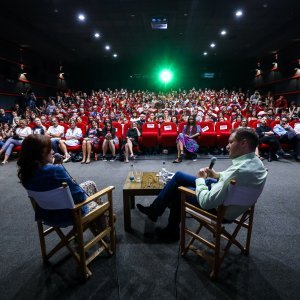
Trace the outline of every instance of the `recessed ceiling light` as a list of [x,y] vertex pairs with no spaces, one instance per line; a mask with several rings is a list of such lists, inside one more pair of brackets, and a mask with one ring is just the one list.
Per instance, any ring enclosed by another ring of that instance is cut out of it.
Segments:
[[211,43],[210,46],[212,48],[214,48],[216,46],[215,43]]
[[110,46],[108,45],[106,45],[105,48],[106,50],[110,50]]
[[221,33],[221,35],[226,35],[227,34],[226,30],[222,30]]
[[243,14],[244,13],[240,10],[237,10],[235,14],[237,17],[241,17]]
[[188,15],[188,13],[184,13],[184,16],[187,17]]
[[60,11],[58,9],[54,9],[54,13],[58,13]]
[[97,31],[94,35],[95,38],[99,38],[100,36],[100,35]]
[[115,53],[114,52],[113,57],[117,58],[115,57],[117,57],[119,56]]
[[78,20],[83,21],[85,21],[85,15],[81,13],[79,14],[78,15]]
[[207,52],[203,52],[203,54],[205,57],[208,53]]
[[135,14],[131,14],[131,17],[135,17]]

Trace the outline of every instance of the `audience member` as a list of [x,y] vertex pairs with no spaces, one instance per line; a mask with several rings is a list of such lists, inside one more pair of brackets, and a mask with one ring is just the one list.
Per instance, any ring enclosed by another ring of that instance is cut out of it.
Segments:
[[57,118],[53,117],[51,120],[52,125],[50,126],[46,132],[46,135],[50,137],[51,141],[51,146],[54,153],[58,153],[58,147],[60,139],[64,136],[64,132],[65,130],[63,126],[58,124],[58,122]]
[[137,123],[132,121],[131,128],[128,129],[126,137],[126,140],[124,141],[125,163],[128,163],[130,158],[134,159],[133,146],[138,146],[138,138],[141,134],[137,126]]
[[267,144],[270,148],[268,159],[269,163],[273,160],[278,160],[279,156],[277,155],[281,155],[281,156],[285,155],[285,152],[284,152],[271,127],[267,126],[266,121],[267,123],[267,117],[262,117],[260,125],[256,129],[257,135],[258,133],[260,143]]
[[176,141],[177,145],[177,158],[172,162],[175,163],[181,163],[184,155],[184,150],[188,151],[190,153],[194,154],[198,151],[199,147],[199,146],[196,140],[197,138],[201,133],[201,129],[200,125],[197,125],[194,117],[190,116],[188,119],[188,124],[183,127],[182,133],[179,133],[179,134]]
[[67,131],[65,135],[65,140],[61,139],[59,141],[59,147],[63,153],[65,158],[63,161],[64,162],[68,162],[71,158],[70,154],[68,153],[67,146],[76,146],[80,144],[80,140],[82,137],[82,130],[76,126],[76,121],[73,119],[71,119],[70,122],[70,127]]
[[295,151],[295,156],[297,160],[300,159],[300,135],[297,135],[297,134],[293,128],[289,125],[287,118],[282,118],[280,122],[280,124],[276,124],[273,129],[274,133],[279,137],[279,142],[284,144],[288,144],[292,145]]
[[[99,129],[98,122],[95,120],[93,120],[91,126],[87,131],[82,142],[82,149],[83,157],[81,163],[84,164],[84,163],[89,164],[91,160],[90,160],[92,148],[93,148],[99,144],[101,135],[102,135],[102,131],[103,130]],[[94,156],[97,157],[97,155]]]
[[8,138],[2,147],[0,151],[0,157],[5,151],[4,159],[1,164],[3,165],[7,163],[10,156],[14,147],[16,146],[20,146],[25,138],[32,133],[32,131],[30,127],[26,126],[26,121],[24,120],[20,120],[18,128],[16,128],[12,137]]
[[112,159],[111,157],[110,161],[115,161],[116,159],[116,151],[115,144],[118,144],[119,142],[117,137],[116,136],[116,131],[112,124],[109,120],[106,120],[105,125],[102,132],[104,139],[102,146],[103,154],[103,160],[106,161],[107,161],[107,159],[106,154],[108,149],[110,150],[112,154]]

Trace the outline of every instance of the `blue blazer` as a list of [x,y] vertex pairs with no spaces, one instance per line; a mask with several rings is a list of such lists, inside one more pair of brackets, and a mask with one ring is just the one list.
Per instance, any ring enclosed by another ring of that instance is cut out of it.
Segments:
[[[87,195],[81,187],[73,180],[65,169],[62,165],[55,165],[49,164],[39,168],[34,174],[24,185],[26,189],[39,192],[47,191],[61,187],[63,182],[67,183],[69,187],[75,204],[82,202],[87,198]],[[38,206],[37,205],[35,217],[36,221],[42,221],[46,224],[52,226],[65,227],[73,225],[73,220],[71,211],[69,209],[51,210],[43,209]]]

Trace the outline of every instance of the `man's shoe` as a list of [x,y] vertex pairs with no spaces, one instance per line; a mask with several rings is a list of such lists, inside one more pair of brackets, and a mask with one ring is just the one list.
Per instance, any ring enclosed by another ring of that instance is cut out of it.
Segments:
[[151,221],[156,222],[158,218],[158,217],[154,210],[151,206],[147,207],[140,204],[137,204],[136,206],[140,212],[148,216],[148,217]]
[[179,241],[180,237],[179,229],[173,228],[171,228],[167,226],[168,227],[162,228],[164,229],[157,228],[156,231],[157,235],[157,239],[162,242],[169,243],[175,242]]

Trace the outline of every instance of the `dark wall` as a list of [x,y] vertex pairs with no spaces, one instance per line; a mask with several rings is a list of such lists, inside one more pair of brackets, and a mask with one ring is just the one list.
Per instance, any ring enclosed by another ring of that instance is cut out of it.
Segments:
[[[22,104],[24,101],[24,97],[22,96],[28,89],[34,91],[36,95],[40,98],[55,94],[58,89],[63,90],[67,88],[66,81],[58,80],[59,62],[54,62],[49,59],[44,57],[38,53],[34,53],[28,49],[21,49],[14,45],[4,41],[0,41],[0,107],[9,108],[15,103],[18,102]],[[25,71],[28,82],[23,82],[19,80],[20,73]],[[21,72],[21,64],[24,64],[24,68]]]
[[[128,62],[120,61],[110,62],[99,64],[95,63],[75,64],[70,68],[70,84],[75,88],[89,90],[93,89],[120,88],[157,90],[185,88],[226,88],[248,88],[251,84],[251,76],[245,72],[252,65],[248,62],[231,60],[224,63],[224,61],[215,59],[207,60],[190,61],[181,59],[182,60],[170,60],[166,63],[161,63],[158,61],[126,61]],[[165,86],[158,78],[159,72],[168,66],[173,73],[173,80]],[[213,73],[213,78],[205,78],[205,73]]]
[[[299,60],[300,62],[300,42],[298,42],[278,52],[277,63],[278,61],[278,67],[276,70],[272,70],[272,63],[276,61],[276,58],[274,54],[264,57],[260,60],[261,62],[261,75],[255,76],[255,71],[252,72],[254,77],[253,81],[254,87],[258,89],[265,94],[270,90],[276,99],[279,95],[283,95],[289,100],[295,100],[300,106],[300,70],[294,70],[300,67]],[[253,62],[253,66],[257,63]]]

